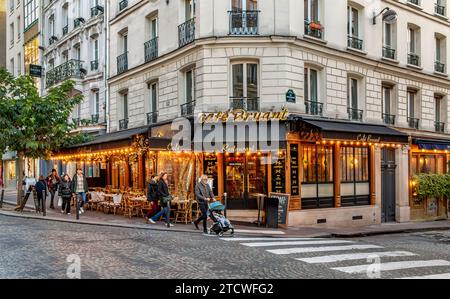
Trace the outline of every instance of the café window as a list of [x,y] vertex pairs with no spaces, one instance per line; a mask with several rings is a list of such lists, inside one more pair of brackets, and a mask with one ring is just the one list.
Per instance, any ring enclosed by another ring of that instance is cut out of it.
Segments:
[[303,166],[302,169],[302,208],[305,209],[326,208],[330,208],[334,206],[334,199],[333,154],[333,147],[312,144],[310,145],[304,145],[302,151]]
[[411,161],[411,169],[412,175],[421,174],[445,174],[447,166],[446,163],[446,156],[438,154],[413,154]]
[[341,166],[341,186],[342,206],[349,206],[370,205],[370,192],[369,147],[342,147],[340,156]]

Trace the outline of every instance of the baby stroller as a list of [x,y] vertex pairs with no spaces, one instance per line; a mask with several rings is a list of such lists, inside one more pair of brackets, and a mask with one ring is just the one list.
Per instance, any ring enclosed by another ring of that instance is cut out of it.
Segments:
[[209,209],[209,216],[212,221],[213,221],[213,225],[209,228],[209,232],[210,234],[214,234],[214,233],[219,236],[222,237],[225,233],[230,231],[232,237],[234,234],[234,228],[231,223],[223,214],[225,207],[222,203],[218,202],[214,202],[210,204]]

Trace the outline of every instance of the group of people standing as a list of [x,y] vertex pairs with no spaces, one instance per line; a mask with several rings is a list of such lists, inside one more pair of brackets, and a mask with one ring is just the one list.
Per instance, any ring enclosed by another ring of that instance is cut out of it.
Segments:
[[[159,175],[152,175],[147,188],[147,198],[152,207],[146,217],[148,222],[155,224],[163,216],[164,220],[168,228],[173,227],[173,225],[170,221],[170,203],[173,198],[169,191],[168,174],[164,172]],[[203,222],[203,229],[204,233],[207,233],[207,223],[209,202],[215,201],[214,194],[208,182],[208,176],[202,175],[198,183],[195,187],[195,193],[197,202],[198,202],[201,213],[200,217],[192,223],[196,228],[198,230],[200,230],[199,226],[200,222]]]
[[72,180],[68,174],[64,174],[61,179],[58,175],[56,169],[53,169],[50,175],[45,179],[43,175],[39,176],[39,179],[35,186],[40,209],[42,210],[43,199],[50,193],[50,209],[55,209],[55,197],[57,193],[62,200],[61,213],[69,215],[71,214],[71,202],[72,196],[76,196],[80,203],[79,214],[85,213],[83,207],[86,202],[86,195],[88,191],[88,185],[87,180],[81,169],[78,169]]

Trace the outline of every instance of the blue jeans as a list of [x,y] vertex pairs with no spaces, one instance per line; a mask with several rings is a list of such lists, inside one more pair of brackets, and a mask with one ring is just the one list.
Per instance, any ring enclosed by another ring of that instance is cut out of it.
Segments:
[[167,223],[170,223],[170,208],[168,207],[164,207],[163,209],[151,218],[153,221],[157,221],[160,217],[164,215],[166,224]]
[[86,193],[84,192],[78,192],[76,195],[76,199],[78,200],[81,195],[82,202],[81,200],[80,207],[80,208],[83,207],[86,202]]

